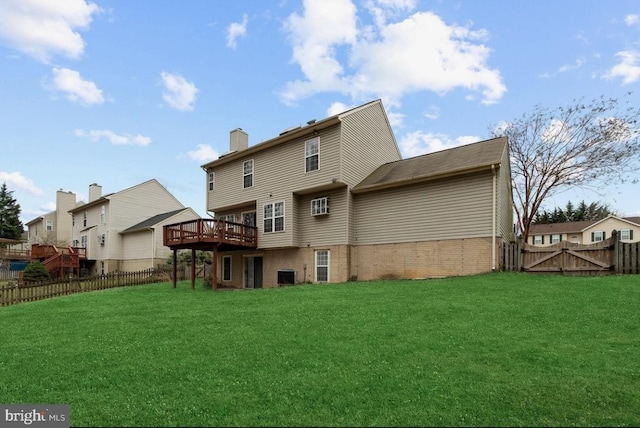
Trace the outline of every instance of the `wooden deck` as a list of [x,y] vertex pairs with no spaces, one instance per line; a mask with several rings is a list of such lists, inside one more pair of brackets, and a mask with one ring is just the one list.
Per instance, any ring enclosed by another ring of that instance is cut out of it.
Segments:
[[167,225],[163,226],[163,244],[168,247],[175,250],[180,249],[207,250],[217,249],[225,251],[253,248],[257,248],[257,227],[244,225],[240,223],[228,222],[218,219],[197,219],[190,221]]

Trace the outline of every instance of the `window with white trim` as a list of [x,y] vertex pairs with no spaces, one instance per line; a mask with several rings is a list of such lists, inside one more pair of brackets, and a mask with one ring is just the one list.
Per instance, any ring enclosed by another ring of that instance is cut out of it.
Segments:
[[329,202],[328,197],[322,197],[311,200],[311,216],[328,215],[329,213]]
[[536,235],[533,237],[534,245],[540,245],[544,244],[544,239],[543,235]]
[[315,171],[319,169],[319,136],[314,138],[306,141],[305,144],[305,172]]
[[553,244],[561,242],[561,234],[552,234],[551,237],[551,243]]
[[86,227],[87,225],[87,216],[86,212],[84,213],[83,214],[83,227]]
[[53,229],[53,221],[49,220],[47,220],[46,223],[46,230],[48,231],[52,231]]
[[236,218],[235,214],[228,214],[230,215],[226,215],[222,216],[222,220],[223,220],[226,222],[236,222]]
[[315,267],[316,265],[315,274],[315,282],[329,282],[329,265],[330,257],[329,250],[317,250],[315,253]]
[[284,202],[275,202],[273,203],[269,203],[264,205],[264,218],[263,222],[264,226],[264,233],[279,232],[284,231],[285,222],[284,219]]
[[215,178],[215,173],[213,172],[209,172],[208,175],[208,189],[209,191],[213,191],[214,190]]
[[225,281],[231,281],[232,277],[232,273],[231,256],[223,256],[222,276],[222,280]]
[[605,238],[605,232],[603,231],[593,231],[591,235],[591,241],[594,242],[599,242],[604,240]]
[[87,248],[88,235],[81,235],[81,240],[80,247],[83,248]]
[[628,229],[624,230],[620,230],[619,235],[620,233],[620,240],[633,240],[633,230],[631,229]]
[[248,188],[253,187],[254,162],[253,158],[252,160],[244,161],[243,164],[243,188]]
[[102,224],[105,224],[105,207],[103,204],[101,207],[100,219],[100,223]]

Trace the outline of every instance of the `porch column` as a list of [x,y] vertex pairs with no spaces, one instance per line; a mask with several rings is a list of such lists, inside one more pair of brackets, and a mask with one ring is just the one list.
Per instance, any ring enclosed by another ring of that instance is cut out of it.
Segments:
[[191,287],[193,291],[195,288],[195,276],[196,268],[195,270],[196,260],[196,250],[192,248],[191,253]]
[[218,286],[217,281],[217,245],[214,245],[213,249],[212,264],[212,275],[211,279],[212,283],[212,291],[216,291]]
[[173,251],[173,266],[172,264],[173,271],[173,275],[172,280],[173,284],[173,288],[176,288],[177,278],[177,251],[175,248]]

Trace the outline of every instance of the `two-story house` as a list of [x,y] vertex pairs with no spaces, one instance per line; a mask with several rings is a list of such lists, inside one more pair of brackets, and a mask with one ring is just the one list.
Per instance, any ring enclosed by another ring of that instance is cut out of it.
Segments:
[[354,279],[413,278],[481,273],[498,268],[497,252],[501,242],[512,240],[512,215],[509,156],[506,138],[499,138],[403,160],[381,101],[377,100],[322,120],[307,122],[306,126],[287,129],[276,137],[253,146],[248,146],[248,135],[241,128],[230,132],[230,152],[203,166],[206,174],[207,209],[216,219],[165,225],[165,244],[174,250],[184,248],[213,250],[214,280],[224,286],[249,288],[301,282],[341,282]]
[[623,242],[631,243],[640,241],[640,217],[619,217],[614,215],[610,215],[602,220],[593,220],[546,224],[537,224],[531,225],[528,240],[531,245],[542,246],[547,246],[558,243],[562,241],[567,241],[578,244],[591,244],[606,240],[612,236],[614,229],[619,235],[619,239]]
[[89,188],[89,201],[79,205],[69,211],[72,217],[72,239],[74,247],[84,248],[86,255],[82,267],[90,274],[103,274],[115,271],[134,271],[151,268],[166,262],[172,252],[163,245],[162,229],[165,224],[200,218],[193,209],[184,207],[169,191],[156,180],[152,179],[118,192],[102,195],[102,187],[93,183]]
[[69,211],[76,207],[76,194],[69,191],[58,190],[56,193],[56,202],[55,209],[26,223],[28,236],[28,246],[36,244],[45,245],[70,246],[72,239],[72,217]]

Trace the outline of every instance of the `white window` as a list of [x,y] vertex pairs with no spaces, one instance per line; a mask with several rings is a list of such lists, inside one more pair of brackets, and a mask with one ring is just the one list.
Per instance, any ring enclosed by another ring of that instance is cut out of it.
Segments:
[[209,172],[208,175],[208,187],[209,191],[213,191],[214,190],[215,178],[215,173],[213,172]]
[[243,188],[248,188],[253,187],[254,160],[249,160],[244,162],[243,163]]
[[315,282],[329,282],[329,258],[330,258],[328,250],[319,250],[315,252],[316,275]]
[[81,235],[81,243],[80,247],[83,248],[87,248],[87,235]]
[[329,214],[329,204],[328,197],[323,197],[321,198],[313,199],[311,202],[311,216],[325,215]]
[[275,202],[275,203],[264,204],[264,233],[277,232],[284,231],[284,202]]
[[535,235],[533,239],[534,239],[534,245],[540,245],[544,244],[544,240],[542,235]]
[[47,220],[46,223],[46,230],[48,231],[52,231],[53,229],[53,222],[51,220]]
[[627,230],[620,230],[620,240],[633,240],[633,230],[629,229],[625,229]]
[[231,257],[232,256],[225,256],[223,257],[222,276],[222,280],[225,281],[231,281],[232,276]]
[[105,224],[105,205],[101,206],[100,221],[101,224]]
[[83,227],[86,227],[87,225],[87,216],[86,212],[84,213],[83,214]]
[[561,234],[552,234],[551,237],[551,243],[553,244],[561,242]]
[[319,169],[319,136],[305,142],[305,172],[315,171]]
[[605,232],[603,231],[593,231],[592,234],[591,238],[592,242],[599,242],[604,240],[605,238]]

